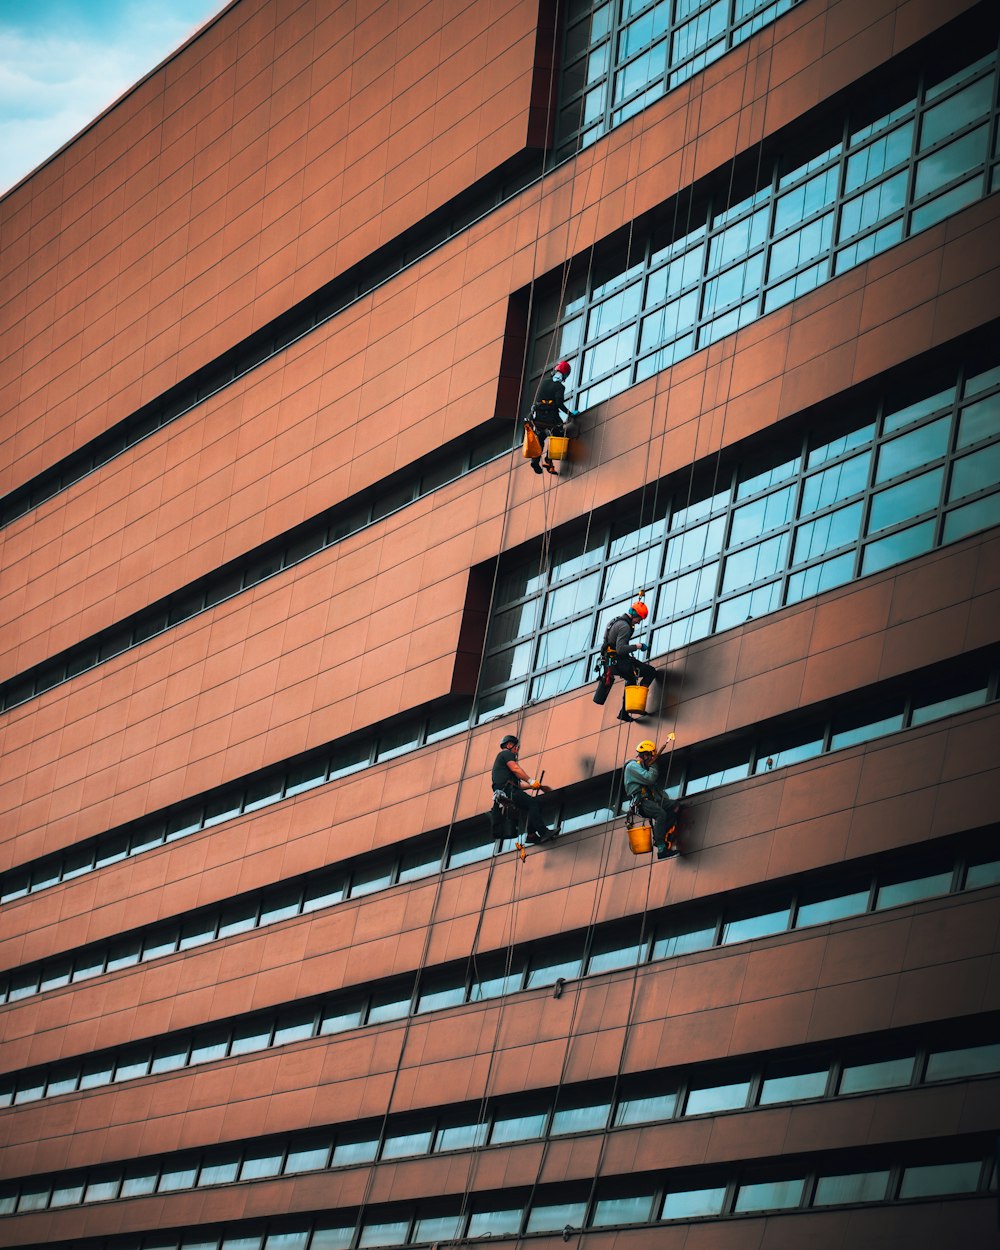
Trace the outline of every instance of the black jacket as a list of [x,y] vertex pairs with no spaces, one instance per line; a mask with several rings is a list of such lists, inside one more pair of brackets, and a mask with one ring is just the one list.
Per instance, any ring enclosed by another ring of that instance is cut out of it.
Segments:
[[543,380],[540,384],[534,405],[535,409],[543,414],[560,412],[570,415],[565,403],[565,389],[561,380],[551,377]]

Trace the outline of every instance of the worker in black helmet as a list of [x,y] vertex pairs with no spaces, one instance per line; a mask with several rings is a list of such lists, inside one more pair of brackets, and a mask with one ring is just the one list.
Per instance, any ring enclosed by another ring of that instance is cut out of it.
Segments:
[[540,474],[545,470],[553,475],[556,471],[553,462],[548,454],[548,439],[550,435],[563,436],[572,433],[572,422],[575,414],[569,411],[565,402],[565,379],[572,369],[567,361],[561,361],[555,366],[552,376],[541,381],[533,406],[531,419],[541,444],[542,456],[529,460],[533,471]]
[[518,763],[519,741],[516,735],[508,734],[501,740],[499,752],[494,761],[492,771],[492,783],[495,799],[508,802],[516,809],[526,813],[526,837],[529,842],[538,843],[547,841],[558,835],[558,829],[550,829],[545,825],[540,799],[525,792],[533,789],[536,793],[549,793],[552,788],[530,777]]

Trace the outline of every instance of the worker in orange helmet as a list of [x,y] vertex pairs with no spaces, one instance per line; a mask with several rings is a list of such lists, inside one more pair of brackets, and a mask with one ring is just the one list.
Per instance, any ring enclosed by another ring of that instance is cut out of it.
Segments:
[[[649,613],[647,605],[640,599],[632,604],[626,613],[613,619],[607,626],[601,650],[602,672],[594,698],[596,702],[603,704],[606,699],[615,675],[624,677],[626,685],[650,685],[662,675],[652,666],[636,658],[634,652],[642,650],[648,652],[648,643],[632,644],[631,639],[637,623],[647,618]],[[623,691],[623,703],[617,719],[630,723],[635,717],[626,711]]]
[[636,814],[652,821],[653,842],[657,849],[657,859],[664,859],[680,854],[676,842],[677,824],[680,810],[679,805],[670,802],[663,788],[663,770],[655,744],[648,739],[639,743],[636,748],[636,759],[628,761],[624,770],[624,786]]
[[575,428],[573,421],[576,415],[568,410],[565,401],[565,380],[572,368],[567,361],[559,361],[550,377],[542,380],[535,398],[530,419],[541,445],[541,455],[530,460],[533,471],[540,474],[544,470],[552,474],[556,472],[553,462],[548,454],[548,439],[550,435],[563,436],[572,434]]

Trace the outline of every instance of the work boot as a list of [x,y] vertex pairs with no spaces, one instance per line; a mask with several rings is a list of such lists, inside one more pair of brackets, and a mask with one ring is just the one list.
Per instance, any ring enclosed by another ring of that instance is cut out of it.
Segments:
[[627,723],[633,723],[635,717],[623,710],[618,713],[617,718],[620,721]]
[[539,459],[532,459],[530,462],[530,466],[535,473],[541,475],[543,471]]
[[548,474],[556,475],[556,470],[554,464],[551,460],[547,459],[542,462],[542,466]]

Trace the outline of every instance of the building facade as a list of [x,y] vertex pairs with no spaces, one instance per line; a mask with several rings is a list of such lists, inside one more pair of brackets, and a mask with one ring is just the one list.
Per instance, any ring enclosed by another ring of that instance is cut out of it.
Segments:
[[[387,0],[380,4],[238,0],[0,202],[0,492],[0,1246],[117,1250],[336,1250],[401,1246],[870,1247],[996,1244],[1000,1051],[998,698],[1000,694],[1000,149],[996,6],[923,0]],[[646,722],[625,726],[590,696],[604,626],[642,591],[651,613],[642,635],[665,678]],[[661,743],[666,792],[683,805],[680,860],[631,855],[623,826],[621,767],[644,737]],[[492,760],[511,731],[534,778],[544,772],[560,839],[523,857],[490,817]],[[516,444],[539,381],[564,358],[580,429],[557,476],[531,474]]]

